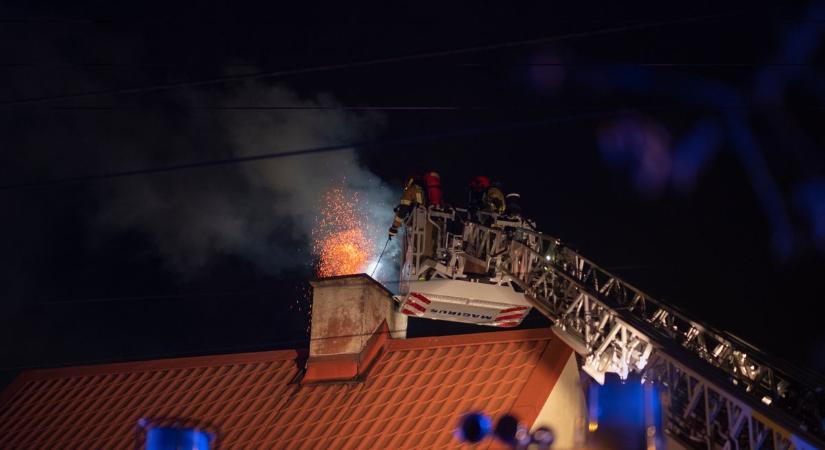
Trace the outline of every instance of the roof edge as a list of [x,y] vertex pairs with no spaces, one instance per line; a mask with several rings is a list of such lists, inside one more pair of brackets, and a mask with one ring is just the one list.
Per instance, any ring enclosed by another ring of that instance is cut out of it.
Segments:
[[511,412],[524,424],[532,429],[544,405],[556,386],[568,361],[573,353],[572,349],[560,339],[554,338],[549,341],[529,377],[511,408]]
[[2,405],[11,399],[13,396],[29,379],[26,372],[21,372],[13,379],[7,384],[3,390],[0,390],[0,405]]
[[[189,368],[213,365],[238,364],[290,360],[299,363],[308,357],[306,349],[288,349],[271,351],[221,354],[201,356],[168,358],[76,366],[26,370],[22,372],[0,392],[0,399],[22,382],[55,378],[96,375],[100,374],[182,368]],[[552,340],[554,335],[549,328],[537,328],[478,333],[447,336],[433,336],[403,339],[388,338],[383,345],[386,351],[448,347],[452,346],[536,340]]]
[[306,358],[306,350],[287,349],[283,350],[224,354],[200,356],[169,358],[89,365],[27,370],[21,373],[11,384],[22,378],[28,381],[67,377],[84,376],[124,372],[137,372],[164,369],[173,369],[232,364],[244,364],[287,360],[294,361]]

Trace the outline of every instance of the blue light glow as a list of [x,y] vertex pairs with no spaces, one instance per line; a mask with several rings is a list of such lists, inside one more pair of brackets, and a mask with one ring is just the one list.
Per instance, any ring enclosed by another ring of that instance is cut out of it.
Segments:
[[[612,374],[607,374],[604,385],[591,383],[588,390],[589,408],[588,430],[591,432],[588,441],[600,447],[611,448],[645,448],[646,438],[652,428],[654,444],[661,431],[661,407],[657,388],[649,383],[642,384],[639,376],[632,374],[624,383]],[[656,444],[653,448],[662,448]]]
[[[591,70],[586,68],[575,71],[576,79],[598,93],[614,91],[661,100],[669,99],[681,105],[691,105],[704,109],[697,124],[685,136],[674,132],[674,146],[666,153],[648,124],[633,117],[612,121],[600,131],[599,142],[605,162],[614,167],[629,172],[640,192],[647,195],[660,194],[663,186],[670,185],[684,194],[695,188],[701,170],[710,165],[715,154],[724,149],[735,156],[747,176],[762,210],[771,227],[773,250],[782,262],[804,247],[799,245],[803,235],[790,217],[785,186],[771,171],[769,153],[786,152],[766,137],[782,143],[796,152],[808,177],[822,176],[809,173],[821,164],[821,147],[798,121],[791,105],[792,91],[797,90],[796,96],[804,96],[821,101],[825,91],[825,77],[810,68],[822,50],[825,34],[819,19],[825,14],[825,1],[817,0],[808,3],[799,20],[789,20],[775,54],[753,72],[749,83],[735,84],[698,75],[636,65],[616,64]],[[823,195],[817,189],[808,187],[806,180],[792,180],[799,186],[794,195],[797,208],[808,221],[810,238],[820,251],[825,251],[825,234],[820,203]]]
[[148,429],[146,441],[146,450],[210,450],[211,435],[205,431],[192,428],[157,427]]
[[599,144],[603,159],[609,164],[621,169],[630,171],[637,187],[640,192],[650,195],[659,195],[665,187],[670,176],[671,169],[670,138],[664,127],[649,119],[626,117],[613,122],[601,128],[599,138]]
[[463,442],[477,443],[483,440],[491,433],[492,427],[492,421],[490,417],[480,412],[473,412],[463,416],[456,431],[456,437]]
[[796,189],[794,194],[797,207],[808,220],[812,237],[815,244],[821,251],[825,252],[825,178],[817,178],[800,184]]

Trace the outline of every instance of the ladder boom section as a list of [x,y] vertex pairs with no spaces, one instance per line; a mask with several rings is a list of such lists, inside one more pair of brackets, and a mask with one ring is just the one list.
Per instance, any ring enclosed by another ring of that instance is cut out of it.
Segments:
[[[703,417],[686,438],[708,442],[726,433],[750,444],[735,448],[764,448],[766,440],[773,440],[773,448],[817,448],[824,442],[823,419],[819,409],[824,383],[819,375],[789,365],[773,358],[741,339],[689,317],[678,309],[655,299],[592,262],[557,239],[540,233],[528,226],[511,226],[494,215],[475,214],[484,220],[465,222],[463,229],[463,250],[470,257],[484,262],[490,271],[512,280],[539,311],[553,321],[556,333],[583,357],[582,369],[602,383],[607,372],[617,373],[623,380],[633,371],[671,386],[673,392],[687,394],[685,419]],[[701,414],[691,412],[699,406],[704,408]],[[687,388],[675,389],[680,382]],[[804,442],[817,442],[816,447]]]

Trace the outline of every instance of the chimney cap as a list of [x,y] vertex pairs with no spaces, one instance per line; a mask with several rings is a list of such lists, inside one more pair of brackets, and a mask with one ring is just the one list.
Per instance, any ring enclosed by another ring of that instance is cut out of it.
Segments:
[[318,278],[311,280],[309,284],[313,287],[322,286],[326,284],[334,284],[335,281],[342,281],[364,279],[370,281],[390,296],[395,295],[389,289],[366,273],[360,273],[358,274],[352,274]]

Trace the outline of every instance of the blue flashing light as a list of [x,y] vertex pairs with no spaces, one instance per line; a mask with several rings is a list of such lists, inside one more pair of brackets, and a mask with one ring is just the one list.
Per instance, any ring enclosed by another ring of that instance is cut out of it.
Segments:
[[496,437],[503,442],[510,444],[517,442],[517,436],[519,429],[519,423],[517,417],[510,415],[505,415],[499,419],[495,429],[495,433]]
[[463,416],[456,431],[456,437],[462,441],[472,443],[477,443],[483,440],[491,433],[492,427],[492,421],[490,417],[480,412],[473,412]]
[[156,427],[149,429],[146,438],[146,450],[209,450],[212,438],[211,434],[205,431],[194,428]]
[[615,448],[645,448],[645,433],[646,429],[645,416],[645,404],[644,386],[634,374],[630,374],[629,379],[623,380],[612,374],[607,374],[604,385],[591,384],[594,388],[589,392],[591,404],[595,406],[595,411],[590,412],[591,416],[588,425],[588,430],[594,433],[591,438],[598,447]]

